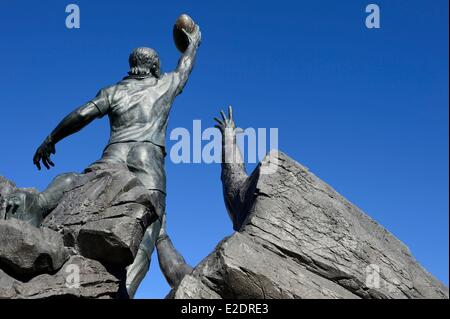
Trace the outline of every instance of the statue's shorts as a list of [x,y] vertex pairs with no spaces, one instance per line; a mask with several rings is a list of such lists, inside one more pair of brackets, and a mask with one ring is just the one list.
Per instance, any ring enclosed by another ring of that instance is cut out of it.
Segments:
[[165,155],[166,155],[164,147],[148,142],[128,142],[124,143],[119,143],[109,144],[104,151],[101,159],[92,164],[89,168],[90,171],[104,166],[121,164],[127,167],[129,171],[135,174],[148,190],[155,190],[166,193],[166,179],[164,167]]

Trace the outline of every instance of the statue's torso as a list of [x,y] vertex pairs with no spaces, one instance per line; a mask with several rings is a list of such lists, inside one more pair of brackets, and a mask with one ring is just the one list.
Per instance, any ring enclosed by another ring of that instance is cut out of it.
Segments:
[[166,181],[164,169],[165,145],[165,136],[170,108],[178,90],[178,78],[175,73],[168,73],[157,79],[153,77],[137,78],[128,77],[116,84],[101,90],[92,102],[97,106],[103,116],[108,114],[111,130],[109,143],[103,153],[102,158],[91,165],[90,170],[113,164],[122,164],[127,166],[129,170],[136,174],[146,188],[165,192],[166,186]]
[[174,99],[177,86],[176,79],[172,72],[164,75],[158,79],[151,77],[138,79],[134,78],[126,78],[115,85],[103,89],[101,94],[105,96],[108,102],[109,106],[107,113],[109,117],[111,130],[109,144],[127,142],[150,142],[163,147],[165,146],[165,137],[169,113],[172,103]]

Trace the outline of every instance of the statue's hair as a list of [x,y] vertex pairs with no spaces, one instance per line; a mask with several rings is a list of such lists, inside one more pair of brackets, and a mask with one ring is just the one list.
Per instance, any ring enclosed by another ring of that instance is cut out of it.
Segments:
[[160,60],[158,55],[156,51],[150,48],[142,47],[133,50],[129,57],[129,63],[130,69],[128,73],[130,75],[149,75],[151,74],[157,78],[161,77],[160,76]]

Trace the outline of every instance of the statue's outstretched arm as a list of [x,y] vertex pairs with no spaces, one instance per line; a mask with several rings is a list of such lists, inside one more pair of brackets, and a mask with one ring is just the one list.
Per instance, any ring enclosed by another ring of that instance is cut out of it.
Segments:
[[189,45],[186,51],[184,52],[179,61],[175,73],[179,78],[176,94],[177,95],[181,93],[183,89],[186,84],[194,66],[198,47],[200,46],[201,40],[201,33],[200,29],[198,25],[196,25],[194,32],[190,33],[184,31],[189,40]]
[[233,117],[232,109],[230,105],[228,119],[222,110],[221,115],[222,119],[215,118],[217,123],[216,127],[222,132],[222,168],[221,177],[225,204],[229,215],[233,223],[233,229],[238,230],[242,222],[242,215],[244,210],[244,206],[248,176],[245,170],[244,161],[236,140],[236,135],[239,129],[236,128]]
[[98,107],[93,102],[88,102],[88,103],[77,109],[65,117],[39,147],[34,155],[33,162],[40,171],[41,167],[40,161],[48,169],[54,165],[49,156],[56,153],[55,145],[60,141],[66,137],[77,132],[97,118],[102,115]]

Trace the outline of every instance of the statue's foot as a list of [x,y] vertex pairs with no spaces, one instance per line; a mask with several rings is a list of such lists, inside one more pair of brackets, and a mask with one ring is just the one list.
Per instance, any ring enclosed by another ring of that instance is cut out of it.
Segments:
[[37,227],[41,224],[44,215],[43,200],[39,193],[35,193],[30,191],[24,190],[19,190],[7,196],[5,200],[6,204],[6,211],[5,218],[9,219],[13,218],[25,221]]

